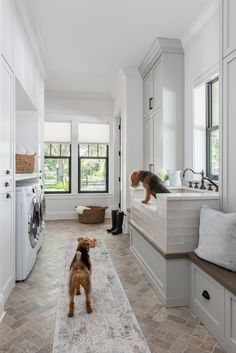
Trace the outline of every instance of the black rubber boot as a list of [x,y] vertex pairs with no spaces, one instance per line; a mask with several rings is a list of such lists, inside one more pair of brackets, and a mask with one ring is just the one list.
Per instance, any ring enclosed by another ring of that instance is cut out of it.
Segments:
[[123,231],[122,229],[124,216],[124,212],[117,212],[117,226],[115,230],[113,231],[112,232],[113,235],[116,235],[122,233]]
[[117,226],[117,214],[118,210],[113,210],[111,211],[112,227],[109,229],[107,229],[107,233],[108,231],[109,233],[115,230]]

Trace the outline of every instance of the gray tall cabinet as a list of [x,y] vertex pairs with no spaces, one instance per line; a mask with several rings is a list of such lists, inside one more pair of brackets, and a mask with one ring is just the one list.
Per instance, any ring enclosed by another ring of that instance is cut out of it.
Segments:
[[143,78],[143,93],[144,119],[143,123],[144,137],[144,170],[156,171],[163,168],[167,170],[175,170],[183,168],[184,156],[183,136],[184,132],[184,55],[182,46],[180,41],[176,39],[156,38],[156,39],[149,51],[140,65],[139,70]]

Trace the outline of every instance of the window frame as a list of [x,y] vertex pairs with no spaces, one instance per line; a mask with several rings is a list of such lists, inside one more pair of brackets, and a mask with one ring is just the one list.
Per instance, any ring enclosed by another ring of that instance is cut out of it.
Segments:
[[[68,156],[45,156],[45,153],[44,155],[44,159],[68,159],[69,161],[69,170],[68,168],[69,176],[69,190],[67,191],[46,191],[45,186],[44,189],[45,194],[71,194],[71,178],[72,180],[71,171],[71,152],[72,148],[71,143],[68,143],[70,147],[70,154],[69,158]],[[61,145],[67,143],[63,143],[55,142],[57,143],[49,142],[44,142],[44,147],[47,143],[48,144],[50,145],[50,155],[51,153],[51,145],[53,144],[60,144],[60,155],[61,153]],[[45,169],[45,166],[44,167]]]
[[[78,146],[78,193],[81,194],[94,194],[109,193],[109,144],[103,143],[79,143]],[[81,190],[81,174],[80,161],[83,159],[102,159],[106,160],[106,188],[105,190],[97,191],[93,191]],[[89,157],[91,156],[80,156],[80,145],[106,145],[107,153],[106,157],[101,157],[95,156]]]
[[206,83],[206,173],[207,177],[208,177],[213,180],[219,180],[219,175],[215,175],[211,174],[211,167],[212,163],[211,156],[211,132],[219,130],[219,122],[218,125],[213,126],[212,123],[213,120],[212,115],[212,86],[215,82],[219,81],[219,77],[217,75],[217,77],[210,81]]

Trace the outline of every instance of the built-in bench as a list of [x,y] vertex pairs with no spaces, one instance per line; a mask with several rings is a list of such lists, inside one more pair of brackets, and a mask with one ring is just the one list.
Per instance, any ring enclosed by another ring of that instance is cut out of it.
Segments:
[[230,271],[209,262],[201,259],[194,253],[165,253],[150,237],[146,232],[142,229],[132,220],[129,220],[130,230],[130,248],[142,266],[147,277],[153,288],[157,293],[165,306],[170,307],[189,305],[191,309],[199,318],[208,329],[218,340],[225,350],[229,353],[236,353],[236,273]]
[[236,273],[223,268],[209,262],[201,259],[194,253],[189,253],[188,255],[190,262],[190,292],[189,305],[191,309],[199,318],[209,330],[215,336],[226,351],[230,353],[236,353]]
[[236,272],[233,272],[211,263],[200,258],[194,253],[189,253],[188,256],[190,260],[194,263],[201,269],[218,282],[226,289],[236,296]]

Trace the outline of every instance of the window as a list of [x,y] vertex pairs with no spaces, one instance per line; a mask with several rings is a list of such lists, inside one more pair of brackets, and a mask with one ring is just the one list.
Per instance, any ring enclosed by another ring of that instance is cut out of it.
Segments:
[[109,144],[109,124],[84,124],[80,123],[78,127],[78,141],[79,139],[78,154],[79,158],[78,169],[79,182],[78,189],[79,193],[91,193],[108,192],[108,178]]
[[79,147],[79,192],[108,192],[108,145],[100,144],[80,144]]
[[217,78],[206,84],[207,86],[207,121],[206,136],[207,152],[206,156],[207,166],[207,176],[213,179],[218,180],[219,174],[219,79]]
[[44,164],[44,188],[46,193],[71,193],[71,146],[70,142],[71,138],[71,128],[70,123],[62,123],[47,122],[45,125]]

